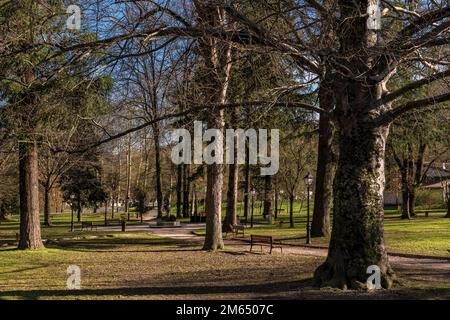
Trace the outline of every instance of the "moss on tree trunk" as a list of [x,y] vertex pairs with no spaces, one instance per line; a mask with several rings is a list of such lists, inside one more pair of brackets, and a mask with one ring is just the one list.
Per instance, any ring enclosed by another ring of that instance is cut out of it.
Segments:
[[339,141],[339,157],[334,186],[334,204],[333,227],[327,260],[315,271],[315,279],[318,285],[345,288],[364,288],[368,277],[367,268],[372,265],[378,266],[381,271],[381,283],[384,288],[390,288],[394,278],[394,274],[390,266],[384,244],[383,217],[384,166],[385,144],[388,133],[388,127],[373,127],[370,122],[366,122],[362,119],[350,119],[342,122],[338,129]]

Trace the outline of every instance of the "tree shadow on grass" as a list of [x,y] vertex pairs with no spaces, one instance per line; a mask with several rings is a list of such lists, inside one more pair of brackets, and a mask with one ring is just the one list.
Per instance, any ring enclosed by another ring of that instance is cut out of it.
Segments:
[[[52,248],[71,251],[92,252],[116,252],[120,251],[135,252],[150,252],[167,251],[165,250],[150,250],[154,246],[160,247],[163,246],[168,246],[182,248],[192,247],[193,243],[183,242],[168,238],[95,238],[97,239],[75,240],[60,241],[56,243],[51,243],[46,245],[47,248]],[[149,250],[128,250],[130,245],[135,245],[148,246]],[[113,249],[124,249],[122,250],[115,250]],[[171,250],[177,251],[172,248]]]
[[36,299],[50,297],[56,298],[69,297],[77,298],[78,297],[95,298],[102,299],[103,296],[114,296],[118,295],[128,297],[134,296],[165,295],[186,295],[190,296],[195,295],[222,294],[254,293],[263,294],[269,294],[300,290],[305,288],[312,287],[313,283],[313,279],[303,279],[305,280],[262,283],[255,284],[233,285],[211,285],[211,282],[204,285],[178,286],[165,287],[159,286],[135,287],[125,287],[97,289],[67,290],[16,290],[0,292],[0,298],[5,297],[19,297],[25,299]]

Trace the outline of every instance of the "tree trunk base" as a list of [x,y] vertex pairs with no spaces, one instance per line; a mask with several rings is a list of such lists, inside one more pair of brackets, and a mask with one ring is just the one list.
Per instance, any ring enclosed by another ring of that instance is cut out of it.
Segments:
[[329,232],[328,228],[324,230],[315,230],[311,229],[311,237],[313,238],[328,237],[330,236],[330,232]]
[[[367,283],[367,279],[372,275],[366,272],[368,266],[359,265],[353,261],[349,262],[345,266],[343,261],[332,261],[329,257],[328,260],[316,269],[314,275],[315,285],[321,287],[327,287],[338,288],[344,290],[348,289],[359,290],[368,290]],[[396,280],[395,274],[388,263],[378,266],[381,272],[380,277],[381,283],[381,287],[385,289],[390,289]]]
[[215,252],[219,250],[223,250],[224,249],[224,245],[223,241],[219,241],[219,242],[211,244],[209,244],[205,243],[202,249],[204,251],[206,251]]

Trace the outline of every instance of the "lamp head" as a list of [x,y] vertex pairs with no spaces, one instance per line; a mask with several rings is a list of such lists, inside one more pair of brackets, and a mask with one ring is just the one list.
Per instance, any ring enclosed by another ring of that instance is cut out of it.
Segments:
[[311,186],[313,182],[313,177],[309,172],[304,178],[305,183],[307,186]]

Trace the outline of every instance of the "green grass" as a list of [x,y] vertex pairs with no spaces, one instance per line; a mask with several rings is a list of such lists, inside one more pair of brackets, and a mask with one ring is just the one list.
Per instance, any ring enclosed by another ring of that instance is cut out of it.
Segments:
[[[444,217],[446,213],[444,210],[436,210],[430,211],[429,217],[425,219],[423,211],[418,211],[418,217],[410,220],[401,220],[397,211],[393,210],[386,210],[385,229],[385,236],[386,246],[389,252],[449,257],[448,251],[450,248],[450,219]],[[280,214],[276,224],[271,226],[259,214],[254,216],[255,228],[246,230],[247,234],[269,234],[287,243],[296,244],[304,244],[306,235],[306,213],[304,208],[300,214],[296,211],[294,215],[294,228],[290,228],[289,223],[289,215],[286,213]],[[313,245],[328,246],[328,238],[312,238]],[[199,235],[205,235],[205,230],[198,230],[194,232]],[[278,225],[280,221],[283,221],[282,226]]]
[[[0,244],[10,243],[5,247],[0,247],[0,299],[189,299],[211,299],[308,298],[334,298],[348,294],[344,292],[327,292],[310,289],[310,280],[315,269],[323,261],[323,257],[317,257],[289,254],[262,255],[245,253],[236,248],[213,254],[201,251],[201,245],[148,235],[144,232],[70,232],[70,213],[54,214],[53,227],[42,227],[43,239],[63,238],[59,242],[46,244],[46,249],[33,251],[16,251],[14,242],[19,220],[14,216],[10,221],[0,222]],[[434,213],[428,218],[418,218],[407,222],[396,218],[396,213],[389,212],[386,221],[386,236],[389,250],[402,252],[445,255],[450,243],[449,239],[450,219],[441,218],[444,212]],[[450,297],[449,283],[440,279],[435,282],[423,277],[410,277],[406,271],[402,276],[405,284],[392,292],[379,292],[386,298],[411,297],[435,298]],[[291,243],[304,243],[306,214],[304,210],[295,213],[295,228],[289,228],[289,216],[285,213],[279,215],[279,220],[284,221],[283,226],[269,226],[257,211],[254,217],[259,226],[248,231],[252,233],[273,234]],[[75,292],[66,290],[67,268],[71,265],[79,265],[82,271],[82,291]],[[99,225],[103,224],[103,214],[85,216],[84,221],[92,221]],[[313,239],[313,243],[326,245],[326,239]]]
[[[448,249],[450,249],[450,219],[444,218],[446,212],[442,210],[432,210],[428,218],[424,217],[423,211],[418,210],[418,217],[410,220],[400,220],[397,210],[385,210],[385,237],[387,249],[392,252],[438,256],[448,256]],[[247,231],[248,234],[268,234],[292,244],[304,244],[306,235],[306,207],[296,202],[294,206],[294,228],[290,228],[289,223],[288,205],[287,201],[283,201],[284,213],[279,213],[276,225],[269,225],[263,218],[260,207],[260,202],[255,202],[254,221],[256,227]],[[61,214],[53,214],[52,227],[42,227],[42,238],[49,239],[75,237],[104,236],[121,232],[69,232],[71,216],[69,212]],[[18,216],[12,216],[9,221],[0,222],[0,244],[14,241],[19,228]],[[91,221],[98,225],[104,225],[104,216],[101,211],[96,214],[83,214],[83,221]],[[329,243],[327,238],[313,238],[313,244],[325,246]],[[244,221],[243,204],[240,203],[237,210],[240,220]],[[133,214],[132,221],[127,223],[131,225],[141,223]],[[205,230],[197,230],[196,234],[205,235]],[[76,230],[80,229],[79,224],[75,222]],[[281,228],[278,222],[283,221]],[[115,219],[121,216],[117,213]],[[190,219],[183,219],[187,223]],[[107,219],[111,218],[110,212]]]
[[[43,239],[50,239],[66,237],[76,237],[94,235],[101,235],[101,232],[93,232],[93,233],[84,231],[82,232],[78,231],[81,224],[77,222],[76,213],[74,216],[74,222],[75,232],[70,232],[71,215],[68,211],[63,213],[52,213],[52,227],[47,227],[43,225],[43,219],[41,216],[41,231]],[[18,215],[13,215],[6,221],[0,221],[0,244],[15,240],[16,235],[19,231],[19,219]],[[104,214],[99,212],[97,213],[83,214],[82,221],[93,222],[97,225],[104,225]],[[140,220],[132,213],[130,221],[126,224],[131,225],[140,224]],[[115,215],[115,219],[120,219],[120,214],[116,213]],[[111,213],[108,214],[108,219],[111,219]]]

